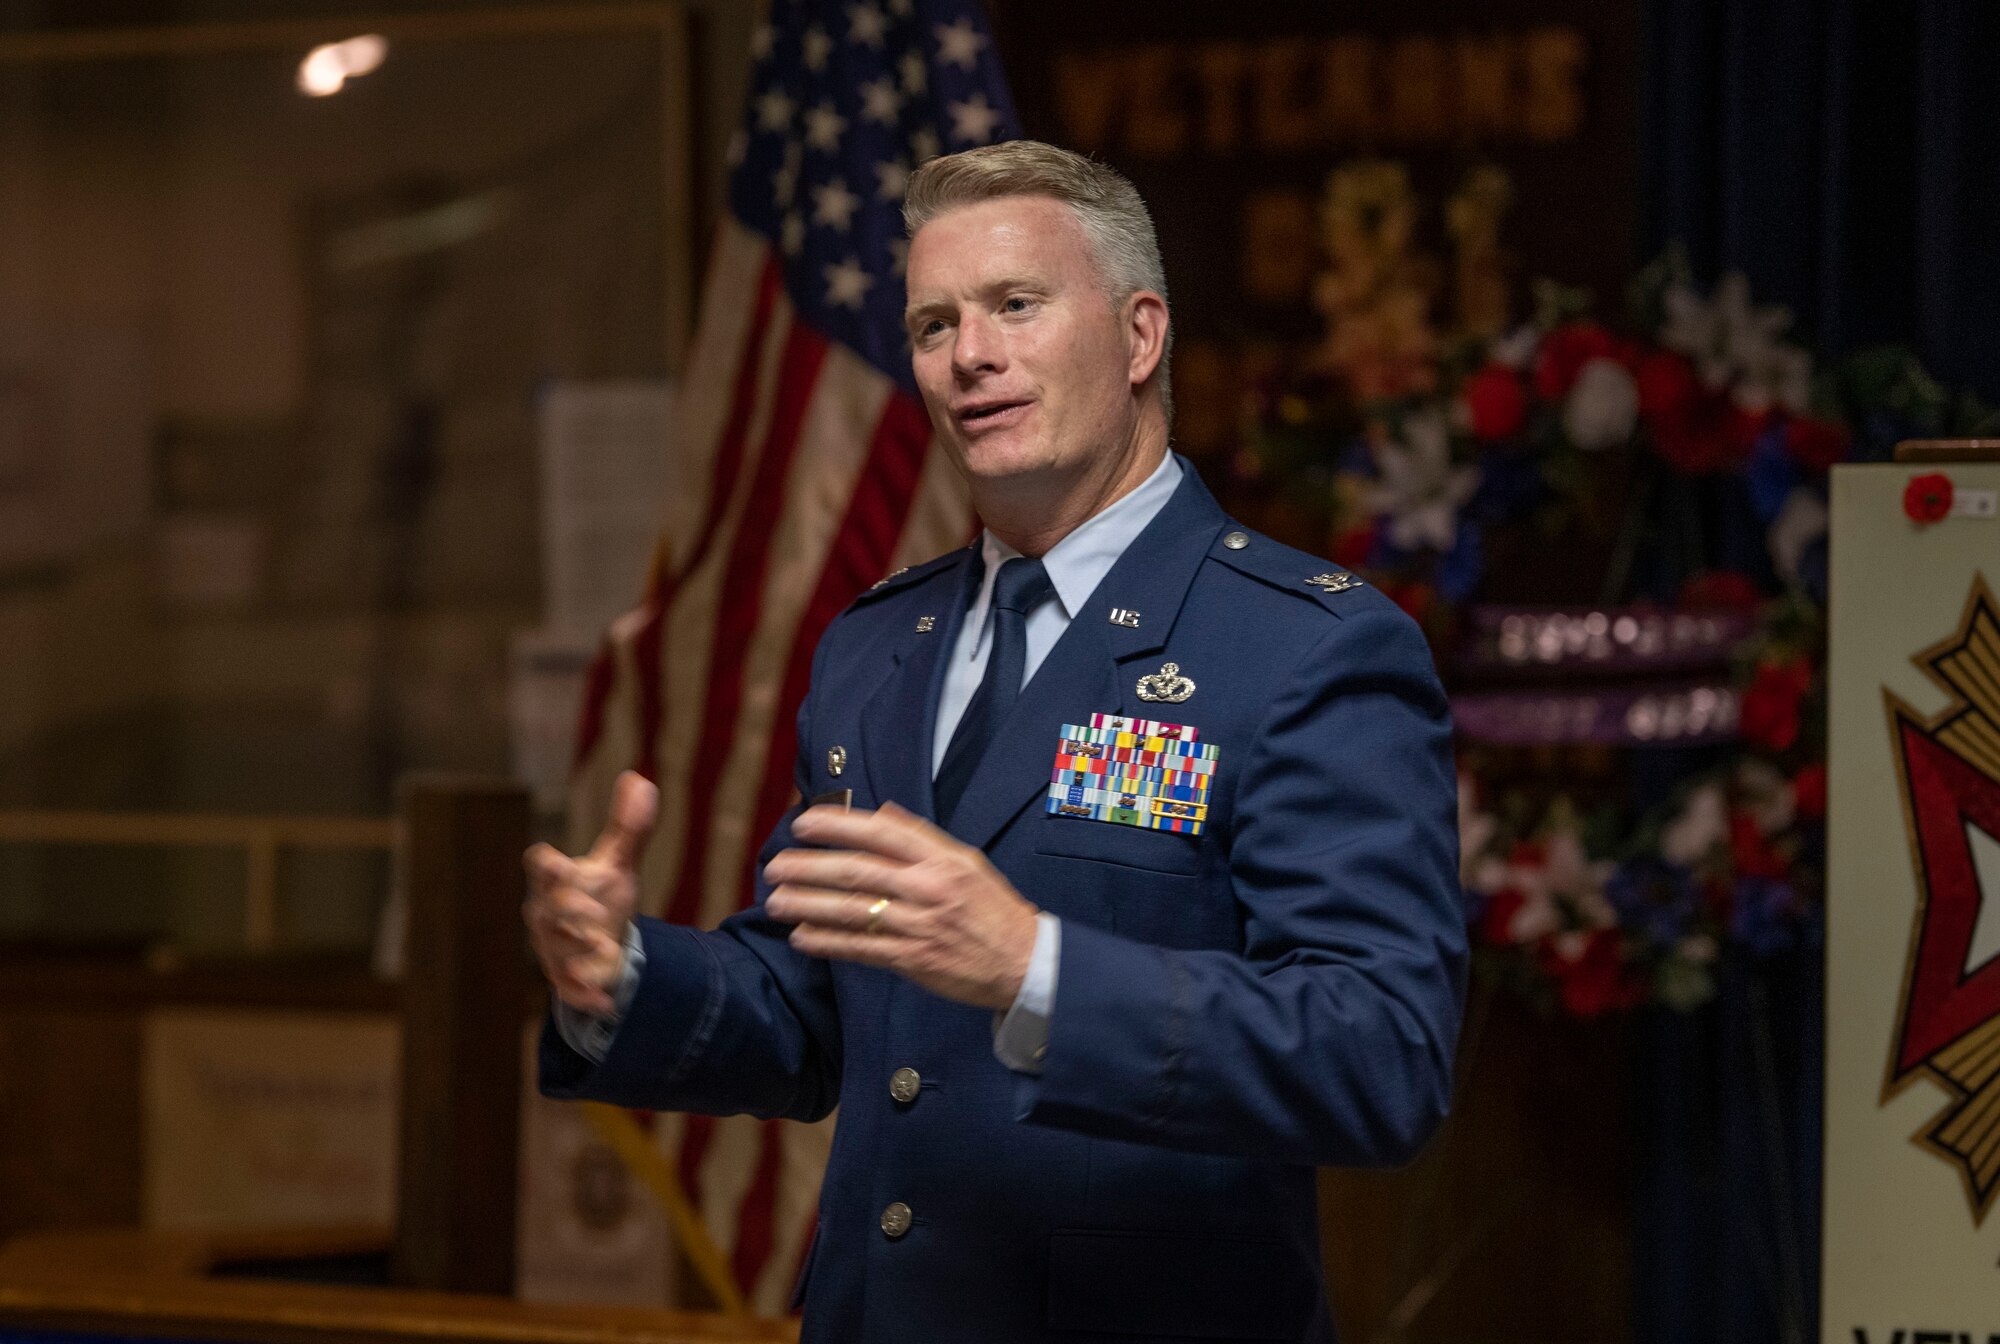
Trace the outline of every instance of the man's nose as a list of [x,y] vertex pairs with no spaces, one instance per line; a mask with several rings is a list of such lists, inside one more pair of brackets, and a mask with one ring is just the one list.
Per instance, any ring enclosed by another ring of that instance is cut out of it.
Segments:
[[962,377],[999,371],[1005,368],[1004,343],[991,324],[981,319],[961,320],[953,344],[953,369]]

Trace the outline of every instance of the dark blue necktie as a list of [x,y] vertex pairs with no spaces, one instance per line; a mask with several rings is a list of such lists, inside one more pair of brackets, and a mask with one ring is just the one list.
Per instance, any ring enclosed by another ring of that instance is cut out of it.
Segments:
[[954,732],[934,783],[938,823],[947,827],[966,786],[1019,695],[1022,686],[1025,661],[1025,623],[1027,615],[1053,594],[1053,586],[1040,559],[1017,557],[1003,562],[996,576],[992,598],[992,641],[985,672]]

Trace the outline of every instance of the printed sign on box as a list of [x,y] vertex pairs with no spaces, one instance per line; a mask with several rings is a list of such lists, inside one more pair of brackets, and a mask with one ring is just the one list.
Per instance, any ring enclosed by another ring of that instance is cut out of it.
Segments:
[[[1951,512],[1929,523],[1905,515],[1904,494],[1912,478],[1941,468],[1878,464],[1836,468],[1832,503],[1827,1038],[1822,1339],[1841,1343],[2000,1335],[2000,1219],[1989,1218],[2000,1183],[2000,615],[1993,586],[2000,577],[2000,522],[1979,511]],[[1961,494],[2000,488],[2000,464],[1962,463],[1943,468]]]

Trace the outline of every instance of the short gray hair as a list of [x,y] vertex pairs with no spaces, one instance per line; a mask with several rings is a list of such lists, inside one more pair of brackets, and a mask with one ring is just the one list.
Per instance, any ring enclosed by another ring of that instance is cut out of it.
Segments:
[[[1047,196],[1066,205],[1081,226],[1102,283],[1115,309],[1136,292],[1147,289],[1167,299],[1166,279],[1153,222],[1135,186],[1115,169],[1085,156],[1042,142],[1022,139],[1001,142],[931,159],[912,174],[902,206],[906,230],[912,238],[926,222],[953,208],[1006,197]],[[1163,409],[1172,424],[1170,361],[1173,331],[1170,322],[1157,371]]]

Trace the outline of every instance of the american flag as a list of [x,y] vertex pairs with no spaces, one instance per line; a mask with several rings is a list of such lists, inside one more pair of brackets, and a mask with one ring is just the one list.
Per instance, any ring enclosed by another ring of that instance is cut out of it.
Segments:
[[[973,519],[956,473],[936,448],[914,382],[902,326],[904,244],[900,206],[910,171],[931,156],[1017,136],[1016,118],[991,40],[974,0],[778,0],[758,33],[746,117],[731,146],[730,210],[714,241],[692,356],[682,383],[673,451],[705,459],[709,486],[698,535],[666,539],[644,602],[613,624],[589,677],[569,812],[575,841],[585,845],[601,822],[616,773],[634,767],[661,785],[662,819],[641,868],[647,908],[674,922],[710,926],[749,901],[755,850],[791,801],[795,710],[807,689],[812,653],[824,628],[858,593],[893,569],[930,558],[969,537]],[[832,1126],[676,1115],[657,1129],[752,1306],[779,1312],[808,1240]]]

